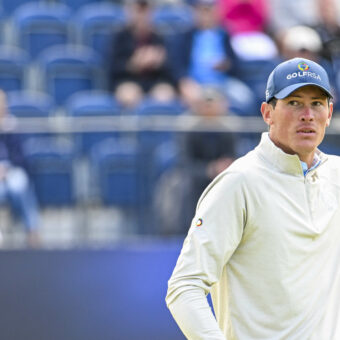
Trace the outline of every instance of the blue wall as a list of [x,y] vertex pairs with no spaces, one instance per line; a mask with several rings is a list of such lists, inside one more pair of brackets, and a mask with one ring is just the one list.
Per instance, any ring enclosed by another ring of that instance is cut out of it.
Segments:
[[99,250],[81,249],[76,250],[0,251],[0,338],[8,340],[133,340],[181,340],[185,339],[172,318],[164,302],[168,280],[175,264],[183,241],[146,241],[140,240],[110,249]]

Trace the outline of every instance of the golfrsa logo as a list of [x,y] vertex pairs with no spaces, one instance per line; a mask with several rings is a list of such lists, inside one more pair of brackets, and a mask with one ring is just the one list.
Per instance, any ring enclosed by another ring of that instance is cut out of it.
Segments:
[[298,65],[298,69],[301,71],[305,71],[309,70],[309,68],[308,64],[307,64],[304,62],[300,62]]

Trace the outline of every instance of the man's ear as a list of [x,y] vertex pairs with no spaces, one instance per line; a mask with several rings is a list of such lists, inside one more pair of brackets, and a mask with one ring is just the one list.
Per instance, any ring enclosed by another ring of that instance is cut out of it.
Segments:
[[333,105],[332,101],[329,105],[329,112],[328,117],[326,123],[327,128],[330,124],[331,118],[332,118],[333,110]]
[[264,101],[261,105],[261,111],[263,119],[268,126],[270,126],[272,123],[272,117],[273,107],[272,105],[265,102]]

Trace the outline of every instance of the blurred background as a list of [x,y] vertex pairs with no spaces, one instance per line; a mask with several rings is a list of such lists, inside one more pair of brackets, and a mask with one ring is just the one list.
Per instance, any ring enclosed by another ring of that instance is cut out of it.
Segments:
[[0,5],[0,265],[2,276],[0,283],[0,323],[3,339],[106,339],[133,340],[184,339],[166,308],[164,300],[169,278],[194,214],[196,202],[208,183],[235,160],[256,146],[265,127],[261,117],[260,106],[265,97],[266,80],[273,68],[282,61],[294,57],[301,57],[319,62],[328,72],[333,89],[335,110],[332,123],[320,150],[340,156],[340,100],[340,3],[335,0],[142,0],[111,1],[77,0],[44,1],[1,0]]

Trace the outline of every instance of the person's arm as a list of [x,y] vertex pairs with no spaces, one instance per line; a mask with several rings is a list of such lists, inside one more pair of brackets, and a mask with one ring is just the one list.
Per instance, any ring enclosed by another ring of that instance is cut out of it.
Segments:
[[134,44],[132,36],[129,30],[126,27],[123,31],[115,32],[113,33],[111,38],[110,47],[106,59],[106,65],[108,72],[108,77],[109,87],[112,92],[119,82],[125,79],[129,74],[129,68],[128,64],[130,60],[134,48]]
[[221,330],[218,325],[210,307],[207,301],[206,296],[203,290],[194,286],[192,289],[186,291],[181,294],[169,305],[169,309],[183,333],[188,339],[197,340],[201,339],[208,340],[226,340]]
[[[226,340],[208,304],[206,296],[210,291],[212,285],[218,282],[225,266],[236,249],[242,237],[246,218],[246,211],[245,196],[243,188],[244,183],[243,176],[237,173],[225,172],[216,178],[212,184],[205,190],[198,204],[197,210],[188,234],[185,240],[174,271],[169,281],[166,302],[168,307],[179,326],[188,339],[199,340]],[[222,301],[226,305],[229,301]]]

